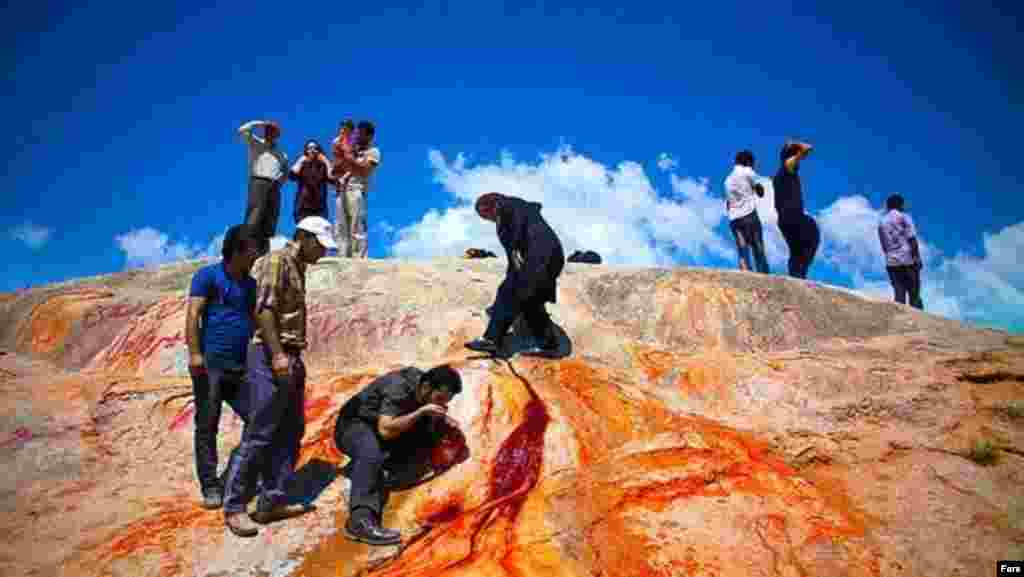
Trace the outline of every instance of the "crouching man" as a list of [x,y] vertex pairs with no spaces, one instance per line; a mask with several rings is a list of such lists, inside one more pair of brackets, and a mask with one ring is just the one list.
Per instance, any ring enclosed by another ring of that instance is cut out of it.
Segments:
[[400,543],[401,537],[398,531],[382,528],[382,514],[391,490],[403,490],[427,481],[468,458],[469,451],[458,425],[447,413],[447,405],[462,389],[461,379],[458,373],[448,365],[441,365],[424,372],[411,366],[383,375],[372,382],[344,405],[339,415],[334,433],[337,447],[352,459],[344,470],[351,482],[349,501],[349,518],[344,528],[347,538],[372,545],[391,545]]

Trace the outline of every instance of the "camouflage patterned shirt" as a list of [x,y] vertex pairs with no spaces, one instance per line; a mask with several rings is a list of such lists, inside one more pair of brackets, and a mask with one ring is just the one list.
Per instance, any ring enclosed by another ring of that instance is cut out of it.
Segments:
[[[256,279],[258,287],[255,313],[257,316],[266,309],[273,311],[282,346],[289,349],[305,349],[307,344],[306,338],[305,265],[299,258],[299,245],[290,240],[284,247],[261,257],[254,263],[251,276]],[[263,343],[262,332],[257,322],[254,338],[254,343]]]

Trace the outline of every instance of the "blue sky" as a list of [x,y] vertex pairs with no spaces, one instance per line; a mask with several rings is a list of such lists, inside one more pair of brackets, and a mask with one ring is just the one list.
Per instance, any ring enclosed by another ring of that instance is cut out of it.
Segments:
[[[245,202],[245,151],[234,130],[245,120],[271,117],[283,126],[282,148],[293,160],[306,137],[328,142],[341,117],[375,120],[383,159],[370,196],[371,257],[423,257],[459,253],[468,246],[497,246],[491,230],[469,216],[466,204],[484,186],[541,200],[569,249],[596,248],[612,263],[736,266],[721,202],[723,181],[739,148],[753,149],[762,175],[775,172],[781,140],[795,134],[817,145],[802,171],[807,209],[823,224],[824,244],[810,277],[889,299],[872,224],[887,194],[903,193],[927,248],[925,307],[947,317],[1024,331],[1024,204],[1020,200],[1024,168],[1014,155],[1024,123],[1022,83],[1016,71],[1022,8],[1011,2],[1000,8],[929,3],[907,8],[884,3],[635,3],[623,7],[475,2],[425,3],[420,9],[390,3],[345,4],[222,3],[213,8],[188,3],[67,5],[39,1],[6,8],[0,29],[7,72],[1,94],[10,137],[2,145],[9,189],[0,221],[7,264],[0,291],[207,253],[227,226],[241,220]],[[278,234],[291,236],[293,185],[287,186]],[[785,254],[769,234],[772,269],[783,271]]]

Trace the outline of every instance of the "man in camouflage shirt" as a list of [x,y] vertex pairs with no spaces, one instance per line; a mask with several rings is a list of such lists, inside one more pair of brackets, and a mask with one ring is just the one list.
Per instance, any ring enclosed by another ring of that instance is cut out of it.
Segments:
[[[237,457],[229,465],[224,501],[225,523],[238,536],[253,536],[258,532],[252,521],[265,523],[298,515],[306,511],[304,504],[287,504],[284,488],[294,469],[305,428],[304,411],[305,368],[301,355],[306,346],[306,316],[305,285],[306,267],[318,261],[329,248],[336,248],[329,222],[321,217],[311,215],[298,223],[294,239],[281,248],[262,257],[253,265],[252,276],[257,280],[257,295],[255,311],[256,329],[246,357],[247,402],[248,412]],[[246,500],[260,472],[263,478],[262,493],[251,521],[245,514]]]

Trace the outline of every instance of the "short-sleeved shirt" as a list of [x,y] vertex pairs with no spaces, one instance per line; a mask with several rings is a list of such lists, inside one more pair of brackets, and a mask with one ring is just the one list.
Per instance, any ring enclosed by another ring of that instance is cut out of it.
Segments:
[[424,373],[413,367],[406,367],[378,377],[348,401],[342,408],[339,415],[339,420],[350,419],[360,419],[375,427],[381,415],[396,417],[411,413],[423,405],[416,398],[416,388]]
[[208,367],[222,369],[239,369],[245,366],[247,344],[253,334],[252,316],[256,299],[256,280],[247,275],[237,280],[229,276],[222,262],[201,268],[193,276],[189,296],[206,298],[206,303],[201,321],[200,348]]
[[[365,193],[369,191],[370,187],[370,179],[372,175],[368,176],[361,176],[353,173],[348,177],[346,186],[350,188],[357,189],[361,192]],[[381,160],[381,153],[378,147],[370,147],[359,151],[355,155],[356,160],[361,162],[368,160],[379,166]]]
[[244,131],[243,136],[248,147],[249,168],[250,176],[264,178],[281,182],[286,180],[288,172],[287,155],[275,147],[271,146],[267,141],[254,135],[249,131]]
[[756,195],[754,187],[759,177],[751,167],[740,165],[735,165],[732,171],[725,180],[724,184],[728,202],[728,216],[730,220],[736,220],[752,213],[756,210]]
[[[257,294],[255,316],[266,310],[271,310],[275,318],[280,341],[284,348],[294,350],[302,350],[306,348],[306,322],[305,277],[306,267],[298,257],[299,245],[290,240],[284,247],[261,257],[253,264],[252,274],[257,284]],[[261,331],[257,324],[254,334],[254,343],[263,343]]]
[[882,249],[885,255],[887,266],[908,266],[914,264],[914,257],[910,239],[916,238],[916,229],[910,216],[898,210],[889,210],[883,217],[878,227],[878,233]]

